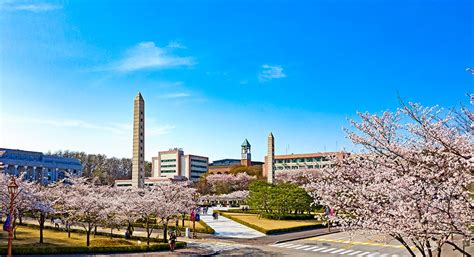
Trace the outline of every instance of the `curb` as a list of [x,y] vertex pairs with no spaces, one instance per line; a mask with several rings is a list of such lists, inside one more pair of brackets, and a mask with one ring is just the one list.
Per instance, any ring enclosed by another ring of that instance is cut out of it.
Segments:
[[279,240],[274,242],[274,244],[284,243],[286,242],[298,240],[314,237],[318,236],[322,236],[331,234],[341,232],[340,230],[337,230],[333,231],[328,231],[317,234],[310,235],[298,237],[287,239]]

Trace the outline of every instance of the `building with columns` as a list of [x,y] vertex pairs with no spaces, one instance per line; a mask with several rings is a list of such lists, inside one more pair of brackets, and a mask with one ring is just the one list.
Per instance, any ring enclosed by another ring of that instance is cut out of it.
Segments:
[[58,156],[46,155],[40,152],[28,151],[14,149],[0,148],[0,171],[6,174],[18,176],[24,175],[24,179],[38,181],[43,184],[49,184],[64,178],[69,174],[75,176],[82,176],[83,167],[78,159],[62,157]]

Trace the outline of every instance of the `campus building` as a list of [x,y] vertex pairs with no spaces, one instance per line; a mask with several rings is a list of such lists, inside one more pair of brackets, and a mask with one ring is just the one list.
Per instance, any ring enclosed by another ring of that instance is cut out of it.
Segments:
[[349,153],[343,152],[322,152],[298,154],[275,155],[274,138],[271,132],[268,137],[268,149],[267,156],[265,156],[265,163],[263,166],[263,176],[266,177],[269,183],[273,183],[274,181],[275,174],[281,171],[315,170],[332,166],[335,159],[341,159],[349,156]]
[[179,148],[174,148],[167,151],[160,151],[157,157],[152,157],[152,177],[157,178],[164,178],[185,177],[192,181],[198,181],[200,177],[204,174],[208,172],[208,157],[193,155],[185,155],[183,150]]
[[242,166],[249,167],[254,166],[254,167],[263,165],[263,162],[253,161],[251,159],[251,146],[248,140],[246,138],[241,145],[241,159],[226,159],[216,160],[209,164],[209,173],[218,174],[224,174],[229,173],[231,169],[235,167]]
[[[189,154],[185,155],[183,149],[179,148],[174,148],[167,151],[160,151],[156,157],[152,157],[152,162],[151,177],[146,177],[143,182],[144,186],[152,186],[161,183],[168,183],[180,181],[197,182],[202,175],[208,172],[208,157],[193,155]],[[132,180],[128,179],[123,180],[115,180],[115,186],[132,186]]]
[[0,148],[0,171],[6,174],[18,176],[24,175],[24,179],[39,181],[43,184],[47,184],[52,183],[64,178],[68,174],[75,176],[82,176],[83,167],[78,159],[62,157],[58,156],[46,155],[40,152],[28,151],[4,148]]

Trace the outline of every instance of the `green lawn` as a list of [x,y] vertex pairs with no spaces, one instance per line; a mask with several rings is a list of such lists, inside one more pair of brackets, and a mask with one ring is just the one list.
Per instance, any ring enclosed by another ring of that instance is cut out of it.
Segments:
[[[147,247],[146,240],[129,240],[122,238],[111,237],[97,235],[95,238],[92,234],[90,247],[86,247],[86,234],[82,233],[72,233],[69,239],[67,232],[57,231],[50,229],[44,229],[44,243],[39,244],[39,229],[35,227],[19,226],[17,230],[17,239],[13,239],[13,251],[17,254],[37,254],[60,253],[75,253],[98,252],[138,252],[152,250],[168,250],[168,244],[159,242],[150,242],[150,246]],[[0,234],[0,252],[5,254],[8,240],[8,233],[3,230]],[[178,246],[183,247],[185,243],[179,243]]]

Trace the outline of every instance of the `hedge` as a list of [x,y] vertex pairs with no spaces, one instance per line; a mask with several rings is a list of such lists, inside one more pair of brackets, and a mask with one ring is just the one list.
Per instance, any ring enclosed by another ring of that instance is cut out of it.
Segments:
[[315,215],[313,214],[291,214],[269,213],[262,213],[260,212],[262,211],[250,209],[252,210],[232,209],[228,209],[230,210],[215,210],[215,212],[224,213],[232,213],[253,214],[257,214],[262,215],[260,216],[267,219],[284,220],[309,220],[314,219]]
[[[160,243],[158,244],[146,245],[128,246],[96,247],[76,246],[66,247],[68,246],[48,247],[14,247],[12,250],[13,254],[35,254],[39,255],[48,254],[62,254],[85,253],[106,253],[129,252],[137,252],[158,251],[169,250],[169,245],[164,243]],[[186,246],[186,242],[176,242],[176,248],[182,248]],[[7,248],[5,247],[0,248],[0,253],[3,255],[7,254]]]
[[221,215],[232,220],[237,222],[243,225],[247,226],[265,234],[270,235],[275,234],[279,234],[298,231],[313,229],[319,228],[323,228],[325,227],[323,224],[305,225],[293,227],[286,228],[270,229],[265,229],[256,225],[254,225],[232,216],[225,212],[218,211]]
[[314,216],[316,215],[310,214],[289,214],[269,213],[263,213],[262,212],[261,217],[269,219],[280,220],[307,220],[314,219]]

